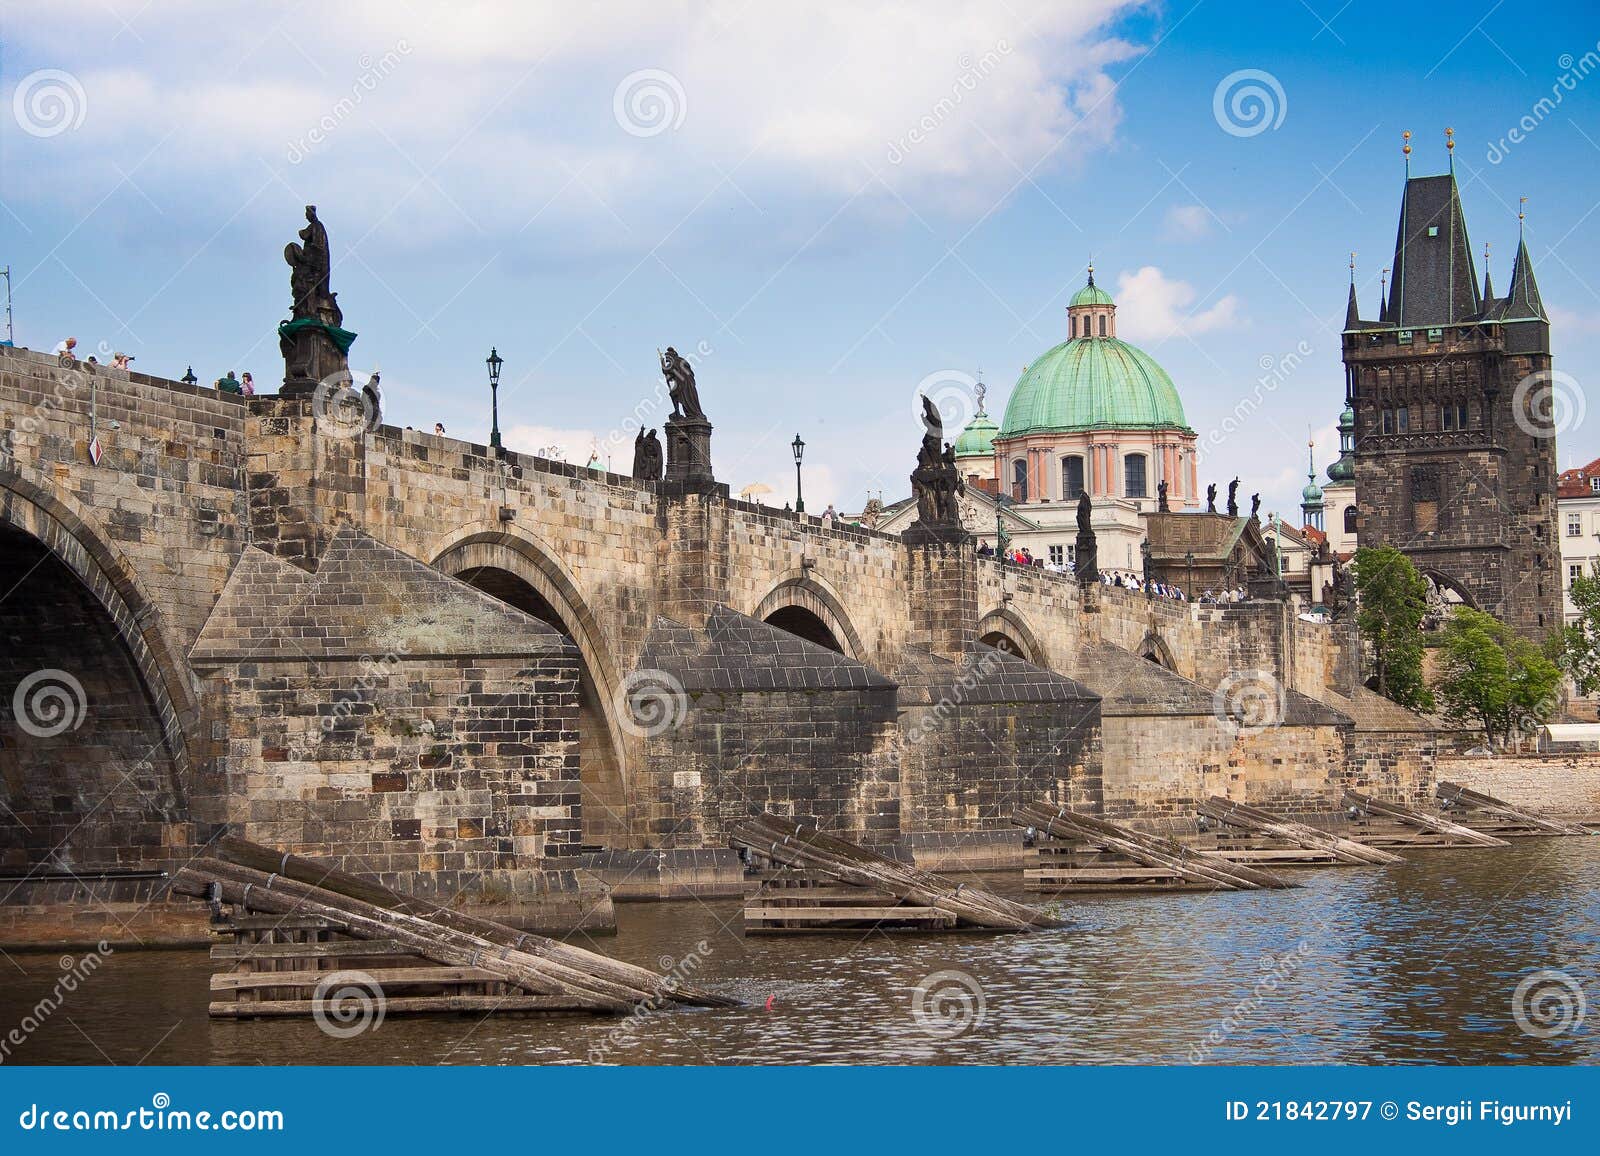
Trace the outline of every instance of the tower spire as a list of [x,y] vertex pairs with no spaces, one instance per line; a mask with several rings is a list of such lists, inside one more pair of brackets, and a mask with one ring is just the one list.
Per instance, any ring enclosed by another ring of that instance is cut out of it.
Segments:
[[1388,304],[1387,299],[1387,282],[1390,268],[1386,267],[1381,270],[1380,279],[1380,319],[1387,319]]
[[1490,265],[1491,253],[1491,247],[1489,242],[1485,242],[1484,250],[1485,272],[1483,296],[1486,309],[1494,298]]
[[1356,253],[1352,251],[1350,255],[1350,281],[1345,328],[1346,332],[1360,328],[1359,310],[1356,291],[1355,266]]

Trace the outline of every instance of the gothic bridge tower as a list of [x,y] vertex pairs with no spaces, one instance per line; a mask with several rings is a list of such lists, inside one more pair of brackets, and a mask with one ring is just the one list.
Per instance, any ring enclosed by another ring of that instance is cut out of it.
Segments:
[[1398,546],[1420,570],[1470,604],[1501,618],[1525,636],[1536,641],[1561,624],[1559,561],[1555,507],[1556,445],[1551,421],[1549,327],[1525,242],[1520,237],[1506,297],[1495,297],[1487,270],[1480,290],[1453,170],[1443,175],[1410,177],[1408,167],[1390,283],[1376,320],[1361,320],[1353,276],[1342,343],[1347,402],[1356,416],[1354,467],[1359,516],[1358,544]]

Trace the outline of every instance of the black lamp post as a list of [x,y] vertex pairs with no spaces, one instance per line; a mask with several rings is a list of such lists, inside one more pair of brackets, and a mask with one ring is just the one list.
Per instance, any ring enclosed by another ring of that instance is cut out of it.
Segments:
[[187,385],[194,386],[198,380],[194,373],[191,365],[187,367],[185,375],[180,380]]
[[1195,556],[1193,551],[1187,551],[1185,558],[1188,570],[1188,583],[1185,593],[1186,598],[1192,601],[1194,597],[1193,584],[1193,571],[1195,560]]
[[491,448],[498,450],[502,448],[501,437],[498,427],[498,411],[497,398],[498,384],[503,361],[498,355],[496,348],[492,346],[490,355],[486,360],[492,394],[492,424],[489,444]]
[[797,514],[803,514],[805,510],[801,478],[801,466],[805,444],[798,433],[791,444],[796,468],[796,510]]

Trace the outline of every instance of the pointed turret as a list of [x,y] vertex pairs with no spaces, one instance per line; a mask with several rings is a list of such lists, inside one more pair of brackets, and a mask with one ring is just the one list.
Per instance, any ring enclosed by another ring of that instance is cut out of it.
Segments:
[[1490,264],[1490,245],[1486,241],[1484,249],[1485,271],[1482,299],[1484,311],[1488,313],[1491,309],[1495,300],[1492,283]]
[[1352,331],[1361,328],[1355,284],[1352,280],[1349,291],[1345,324],[1345,331]]
[[1535,278],[1530,257],[1524,240],[1519,239],[1519,244],[1513,267],[1510,286],[1502,316],[1506,319],[1533,319],[1547,320]]

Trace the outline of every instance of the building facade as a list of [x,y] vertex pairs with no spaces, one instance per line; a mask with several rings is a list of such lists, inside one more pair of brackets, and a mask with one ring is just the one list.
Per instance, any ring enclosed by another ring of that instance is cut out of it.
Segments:
[[1576,621],[1578,613],[1571,600],[1570,591],[1574,577],[1600,574],[1600,514],[1600,458],[1583,467],[1561,472],[1558,484],[1558,513],[1563,599],[1563,619],[1567,624]]
[[1554,430],[1548,412],[1550,377],[1549,327],[1525,243],[1519,243],[1507,296],[1497,298],[1487,277],[1479,288],[1454,172],[1406,179],[1389,291],[1376,320],[1362,320],[1352,278],[1343,341],[1347,401],[1355,414],[1354,464],[1359,544],[1400,547],[1426,577],[1476,608],[1495,614],[1527,638],[1540,639],[1561,622]]

